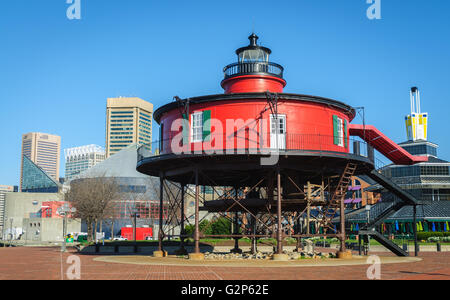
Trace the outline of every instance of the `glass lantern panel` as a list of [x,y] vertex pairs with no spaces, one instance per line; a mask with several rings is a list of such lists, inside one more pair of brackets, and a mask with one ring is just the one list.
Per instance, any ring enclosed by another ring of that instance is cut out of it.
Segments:
[[246,50],[240,53],[239,56],[239,62],[242,63],[264,62],[268,62],[268,54],[262,50],[260,49],[249,49],[251,50]]

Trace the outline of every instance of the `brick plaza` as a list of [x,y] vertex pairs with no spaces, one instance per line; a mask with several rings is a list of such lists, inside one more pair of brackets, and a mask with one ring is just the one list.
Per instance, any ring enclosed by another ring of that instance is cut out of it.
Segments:
[[[81,261],[81,280],[88,280],[222,280],[330,280],[341,279],[348,280],[367,279],[366,272],[369,265],[328,266],[274,267],[249,265],[237,266],[201,266],[153,264],[149,265],[132,264],[98,261],[104,257],[92,255],[79,255],[76,251],[71,249],[66,253],[61,253],[58,248],[19,247],[17,248],[0,248],[0,280],[20,280],[24,279],[35,280],[67,280],[66,272],[70,265],[66,263],[67,257],[77,255]],[[399,279],[422,280],[426,279],[437,280],[450,280],[450,252],[434,253],[420,253],[421,261],[389,264],[381,264],[381,279],[386,280]],[[390,256],[383,252],[382,256]]]

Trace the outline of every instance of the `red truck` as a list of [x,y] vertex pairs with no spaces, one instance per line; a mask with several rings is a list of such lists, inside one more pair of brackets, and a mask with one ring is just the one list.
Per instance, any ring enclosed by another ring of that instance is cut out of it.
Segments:
[[[153,237],[153,233],[152,228],[148,227],[139,227],[137,228],[136,229],[136,240],[144,240],[149,239]],[[121,230],[121,236],[125,238],[130,241],[130,240],[134,240],[134,236],[133,227],[122,227]]]

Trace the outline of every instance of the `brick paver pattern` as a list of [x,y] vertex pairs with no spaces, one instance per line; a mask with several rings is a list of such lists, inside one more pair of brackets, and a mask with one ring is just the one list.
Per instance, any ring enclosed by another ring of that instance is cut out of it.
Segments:
[[[123,264],[94,261],[97,256],[91,255],[79,255],[81,262],[81,280],[88,280],[188,280],[303,280],[366,279],[367,265],[326,267],[245,267],[177,266],[151,265],[141,265]],[[67,279],[66,272],[70,265],[66,263],[68,255],[78,255],[74,250],[70,250],[66,253],[61,253],[58,248],[41,248],[19,247],[17,248],[0,248],[0,280],[10,279],[15,280],[29,279],[57,280]],[[419,253],[423,261],[381,265],[381,279],[387,280],[396,279],[407,279],[420,280],[427,279],[450,280],[450,251],[441,253]]]

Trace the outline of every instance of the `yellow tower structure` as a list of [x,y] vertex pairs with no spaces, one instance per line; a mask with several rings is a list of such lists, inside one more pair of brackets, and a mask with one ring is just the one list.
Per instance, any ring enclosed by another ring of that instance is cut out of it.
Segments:
[[411,110],[411,114],[407,115],[405,118],[407,132],[407,136],[408,140],[412,141],[423,140],[427,141],[428,113],[421,113],[420,92],[417,87],[412,87],[410,93]]

